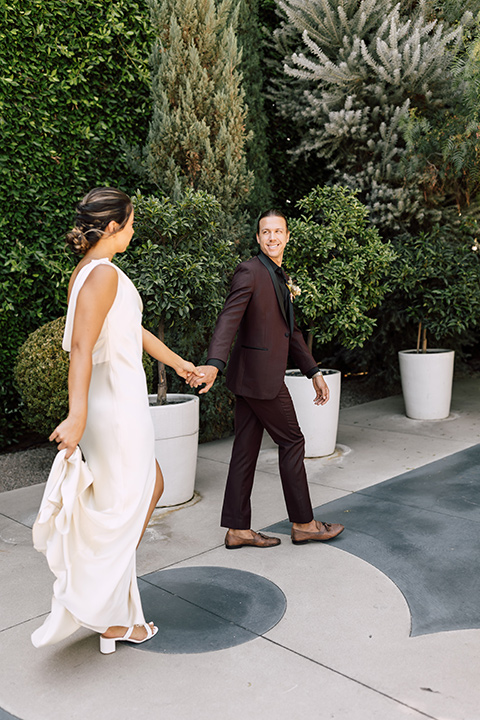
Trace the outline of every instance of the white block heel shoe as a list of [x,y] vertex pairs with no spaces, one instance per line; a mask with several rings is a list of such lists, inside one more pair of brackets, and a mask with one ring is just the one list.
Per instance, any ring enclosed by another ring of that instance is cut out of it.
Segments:
[[[132,626],[128,628],[124,636],[115,638],[107,638],[101,635],[100,636],[100,652],[103,654],[111,654],[115,652],[117,642],[128,642],[138,644],[140,644],[149,640],[158,632],[158,628],[145,623],[144,625],[138,626]],[[135,627],[145,627],[147,634],[145,638],[139,640],[131,638],[131,635]]]

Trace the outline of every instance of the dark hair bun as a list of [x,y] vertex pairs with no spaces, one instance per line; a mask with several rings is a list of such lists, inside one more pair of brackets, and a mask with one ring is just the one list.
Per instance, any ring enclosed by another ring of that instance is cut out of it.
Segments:
[[74,227],[66,236],[66,241],[72,250],[75,255],[83,255],[89,250],[91,246],[86,237],[83,231],[78,227]]
[[132,211],[132,203],[130,198],[124,193],[118,189],[106,187],[92,189],[78,204],[76,210],[75,226],[66,236],[66,241],[76,255],[83,255],[100,240],[110,222],[114,220],[120,230],[125,226]]

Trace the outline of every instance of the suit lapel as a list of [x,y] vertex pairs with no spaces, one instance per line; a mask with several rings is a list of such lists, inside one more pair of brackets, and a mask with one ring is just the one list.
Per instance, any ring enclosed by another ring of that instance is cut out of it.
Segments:
[[289,315],[288,319],[285,311],[284,300],[279,289],[275,278],[275,274],[273,269],[265,256],[261,252],[258,256],[259,259],[269,272],[273,285],[277,298],[278,303],[283,316],[286,323],[293,333],[293,307],[291,303],[289,303]]

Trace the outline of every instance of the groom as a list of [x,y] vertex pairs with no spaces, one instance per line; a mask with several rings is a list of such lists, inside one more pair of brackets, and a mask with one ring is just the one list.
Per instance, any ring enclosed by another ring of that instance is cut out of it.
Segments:
[[195,385],[206,384],[200,393],[209,392],[219,372],[225,368],[231,347],[237,335],[226,374],[226,385],[236,396],[235,419],[235,437],[225,492],[221,521],[222,526],[228,528],[224,543],[229,550],[249,546],[264,548],[280,544],[280,539],[252,531],[250,498],[255,470],[264,428],[279,447],[279,468],[289,519],[292,523],[291,539],[294,544],[330,540],[344,530],[343,525],[324,523],[314,520],[304,464],[304,439],[298,424],[292,401],[284,381],[288,355],[305,375],[312,379],[315,394],[314,403],[321,406],[329,400],[328,387],[294,320],[292,301],[285,274],[281,267],[284,251],[290,235],[284,213],[272,209],[262,214],[258,220],[256,237],[260,248],[259,254],[238,266],[233,277],[230,292],[218,320],[208,351],[207,364],[200,369],[205,375]]

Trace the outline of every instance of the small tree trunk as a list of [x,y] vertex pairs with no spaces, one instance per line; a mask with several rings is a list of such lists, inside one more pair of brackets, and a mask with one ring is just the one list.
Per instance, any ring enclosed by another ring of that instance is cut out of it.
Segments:
[[[160,405],[166,404],[167,400],[167,382],[165,365],[158,361],[157,365],[158,371],[157,403]],[[164,343],[164,323],[162,319],[159,323],[158,330],[157,334],[159,339]]]
[[307,346],[310,353],[313,354],[313,332],[309,331],[308,330],[307,337]]
[[427,349],[427,331],[425,327],[423,330],[422,349],[422,353],[426,353]]
[[421,334],[422,326],[422,322],[420,321],[418,326],[417,343],[416,352],[418,353],[420,350]]

